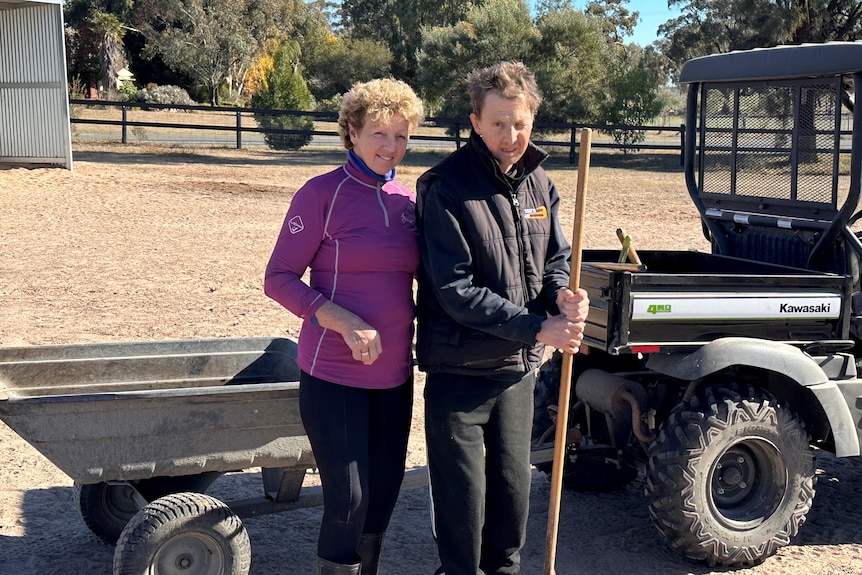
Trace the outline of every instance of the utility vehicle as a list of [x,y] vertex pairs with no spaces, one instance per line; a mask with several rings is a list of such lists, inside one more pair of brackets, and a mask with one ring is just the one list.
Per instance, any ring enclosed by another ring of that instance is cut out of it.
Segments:
[[[862,83],[862,43],[831,42],[717,54],[687,61],[679,78],[688,88],[684,154],[685,183],[712,251],[639,251],[642,265],[620,270],[601,262],[618,261],[616,251],[585,250],[581,282],[592,300],[585,341],[589,354],[575,356],[564,483],[574,489],[596,489],[625,485],[643,469],[650,515],[669,545],[685,557],[712,565],[735,566],[757,564],[791,541],[805,520],[815,495],[815,450],[826,450],[840,457],[859,456],[862,419],[862,381],[858,374],[862,304],[859,264],[862,244],[852,225],[862,216],[858,209],[862,171],[862,122],[854,105],[855,86]],[[541,443],[553,418],[559,382],[559,362],[554,357],[543,368],[536,394],[535,444]],[[643,246],[649,239],[638,231]]]

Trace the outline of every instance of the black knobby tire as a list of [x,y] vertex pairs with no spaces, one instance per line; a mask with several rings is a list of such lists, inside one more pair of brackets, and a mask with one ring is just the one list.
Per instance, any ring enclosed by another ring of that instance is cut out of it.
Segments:
[[247,575],[251,561],[251,549],[248,535],[241,521],[226,504],[210,496],[189,492],[164,496],[150,503],[140,510],[125,527],[115,550],[113,561],[114,575]]
[[75,484],[75,494],[80,514],[87,528],[103,542],[113,546],[117,541],[123,529],[138,510],[134,497],[135,488],[131,485],[125,484],[110,484],[102,482],[94,484]]
[[81,517],[89,530],[106,544],[113,545],[117,542],[123,529],[128,522],[140,509],[136,500],[136,490],[147,502],[167,494],[187,491],[204,492],[221,474],[217,472],[207,472],[195,475],[172,477],[155,477],[134,482],[109,484],[105,482],[93,484],[75,484],[75,495]]
[[814,497],[814,453],[801,420],[764,390],[749,389],[743,394],[733,389],[714,387],[703,391],[684,404],[677,406],[663,425],[658,439],[650,446],[646,490],[651,518],[671,547],[686,557],[709,565],[738,566],[758,564],[788,543],[804,522]]

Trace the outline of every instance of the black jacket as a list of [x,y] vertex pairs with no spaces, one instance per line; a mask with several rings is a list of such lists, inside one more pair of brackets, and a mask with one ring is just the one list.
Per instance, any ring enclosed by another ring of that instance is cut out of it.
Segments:
[[558,219],[559,195],[541,165],[548,154],[531,143],[518,165],[518,178],[505,175],[480,138],[473,132],[468,143],[421,176],[417,182],[417,217],[421,262],[418,279],[417,360],[422,371],[488,376],[512,377],[538,367],[544,347],[535,340],[547,313],[559,313],[555,303],[557,291],[568,286],[571,247],[563,234]]

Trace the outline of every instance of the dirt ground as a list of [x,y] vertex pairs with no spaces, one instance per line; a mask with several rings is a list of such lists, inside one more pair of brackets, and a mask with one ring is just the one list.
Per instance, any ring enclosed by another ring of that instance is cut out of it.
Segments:
[[[218,337],[297,336],[297,321],[262,294],[262,272],[293,193],[307,178],[342,161],[343,153],[312,151],[284,154],[260,150],[163,149],[141,146],[77,144],[74,170],[0,166],[0,346]],[[110,574],[113,548],[99,542],[86,528],[78,515],[71,480],[4,424],[0,423],[0,574]],[[594,153],[590,171],[585,248],[617,248],[615,227],[630,231],[641,249],[708,249],[688,198],[677,158],[636,155],[620,160]],[[640,477],[623,490],[603,494],[563,493],[556,565],[556,574],[703,574],[721,572],[683,559],[667,549],[649,520]],[[862,496],[862,462],[818,455],[818,489],[813,509],[795,541],[764,563],[739,572],[766,575],[801,573],[824,575],[862,573],[862,524],[854,518]],[[252,574],[312,574],[320,508],[309,508],[246,520],[253,551]],[[426,488],[402,491],[387,539],[381,571],[384,575],[430,575],[436,567],[436,549],[431,536]],[[528,540],[523,553],[523,574],[542,573],[550,484],[543,474],[534,470]],[[220,478],[210,492],[228,502],[261,493],[260,471],[254,469]],[[563,225],[571,231],[576,169],[563,162],[549,168],[563,195]],[[408,467],[424,466],[422,431],[422,377],[419,373]],[[409,185],[439,156],[416,153],[399,169],[400,179]]]

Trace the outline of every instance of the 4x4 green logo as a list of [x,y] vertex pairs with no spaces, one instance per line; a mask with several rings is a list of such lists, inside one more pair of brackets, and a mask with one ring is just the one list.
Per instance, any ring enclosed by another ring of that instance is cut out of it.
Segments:
[[651,314],[672,313],[671,304],[650,304],[647,308],[647,313]]

